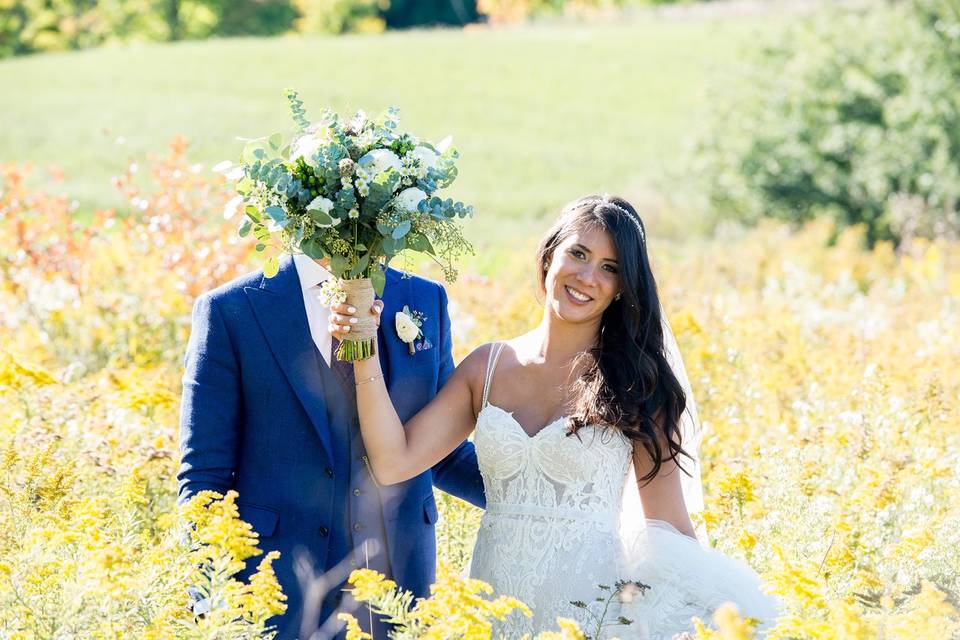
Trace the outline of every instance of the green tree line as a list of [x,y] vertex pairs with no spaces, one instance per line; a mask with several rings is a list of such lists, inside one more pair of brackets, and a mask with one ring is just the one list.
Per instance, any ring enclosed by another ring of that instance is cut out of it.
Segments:
[[341,33],[349,31],[380,31],[384,29],[434,25],[461,25],[476,21],[479,17],[475,0],[0,0],[0,57],[28,54],[33,52],[82,49],[112,42],[145,41],[171,41],[219,36],[254,35],[268,36],[294,31],[309,33]]

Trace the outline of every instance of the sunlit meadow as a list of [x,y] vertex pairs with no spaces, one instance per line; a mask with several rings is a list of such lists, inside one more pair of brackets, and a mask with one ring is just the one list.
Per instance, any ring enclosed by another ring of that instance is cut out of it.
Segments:
[[[662,296],[686,361],[706,430],[702,452],[710,545],[750,562],[788,606],[771,637],[784,639],[960,637],[960,244],[916,242],[902,255],[884,243],[865,251],[858,232],[816,223],[794,233],[782,226],[724,230],[714,239],[681,245],[650,239]],[[250,249],[219,214],[230,193],[187,157],[184,142],[175,141],[161,159],[119,173],[114,184],[126,205],[97,213],[88,225],[75,224],[69,198],[28,186],[39,171],[23,164],[0,165],[0,598],[0,638],[265,638],[264,620],[284,606],[267,558],[249,585],[231,579],[242,560],[257,553],[255,536],[237,518],[232,496],[208,506],[209,495],[186,510],[197,527],[184,529],[174,507],[180,368],[196,295],[257,266]],[[539,320],[529,248],[520,245],[494,266],[469,269],[450,287],[458,359],[477,344],[527,329]],[[480,512],[445,496],[438,538],[444,571],[419,633],[488,637],[489,621],[515,602],[480,599],[481,588],[456,577],[469,561]],[[749,639],[749,626],[725,608],[698,633],[701,638]],[[220,604],[198,621],[188,612],[185,584],[200,584]],[[384,597],[388,586],[366,577],[369,597]],[[549,637],[583,637],[565,623]]]

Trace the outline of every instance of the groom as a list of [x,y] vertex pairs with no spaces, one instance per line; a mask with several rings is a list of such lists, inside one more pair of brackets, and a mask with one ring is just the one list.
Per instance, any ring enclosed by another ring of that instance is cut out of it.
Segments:
[[[321,282],[333,276],[317,262],[303,255],[284,257],[278,274],[269,279],[256,271],[197,298],[185,361],[181,422],[181,466],[178,474],[180,503],[202,490],[237,491],[240,516],[259,533],[261,549],[282,552],[274,567],[287,599],[287,613],[270,621],[279,628],[278,639],[342,637],[334,613],[355,604],[343,590],[343,580],[350,569],[365,566],[382,572],[418,597],[427,596],[435,574],[437,509],[432,490],[433,484],[478,506],[484,505],[483,488],[472,443],[465,442],[431,470],[396,486],[378,486],[369,469],[359,431],[352,365],[336,361],[336,345],[328,330],[328,310],[317,298]],[[446,292],[439,284],[387,268],[383,317],[390,318],[406,306],[427,316],[413,353],[386,322],[378,338],[378,352],[391,398],[401,419],[406,421],[430,401],[454,370]],[[251,572],[259,558],[250,559],[245,576]],[[368,615],[356,615],[366,628]],[[375,637],[385,637],[381,627]]]

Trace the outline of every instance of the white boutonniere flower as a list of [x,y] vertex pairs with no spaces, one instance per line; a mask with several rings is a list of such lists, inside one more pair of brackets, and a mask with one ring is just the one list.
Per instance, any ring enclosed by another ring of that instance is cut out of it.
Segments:
[[426,317],[425,315],[417,311],[412,311],[405,305],[402,311],[395,313],[395,326],[399,339],[408,345],[410,354],[415,355],[415,341],[422,336],[422,332],[421,328]]

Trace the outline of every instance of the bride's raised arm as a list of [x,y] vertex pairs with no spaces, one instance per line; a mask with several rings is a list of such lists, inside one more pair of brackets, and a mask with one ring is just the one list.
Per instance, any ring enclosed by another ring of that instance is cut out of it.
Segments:
[[[383,484],[395,484],[414,477],[439,462],[457,447],[473,430],[476,420],[475,408],[479,403],[474,400],[477,382],[482,382],[486,360],[480,349],[476,350],[459,365],[434,399],[405,424],[401,423],[387,390],[378,358],[374,357],[354,363],[354,369],[359,422],[364,445],[376,480]],[[349,337],[349,332],[342,329],[352,315],[346,305],[333,305],[329,330],[338,339]],[[379,316],[383,305],[378,300],[370,315]]]

